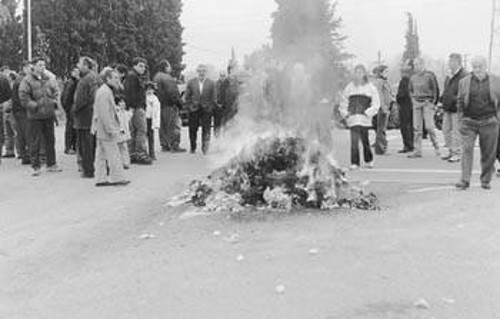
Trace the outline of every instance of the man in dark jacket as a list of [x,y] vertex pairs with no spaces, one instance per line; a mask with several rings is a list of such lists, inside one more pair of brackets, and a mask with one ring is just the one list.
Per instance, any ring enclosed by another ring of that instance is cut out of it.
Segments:
[[129,144],[130,157],[132,163],[146,165],[152,165],[152,160],[148,154],[147,124],[146,117],[146,103],[145,82],[143,77],[145,76],[147,65],[147,61],[142,58],[134,58],[132,64],[132,68],[127,75],[124,82],[125,98],[127,109],[132,109],[133,113],[131,121],[131,140]]
[[462,169],[460,182],[455,185],[459,189],[464,190],[469,188],[473,165],[473,157],[476,140],[479,136],[479,145],[481,157],[481,187],[487,190],[491,189],[491,181],[494,171],[499,131],[499,95],[498,88],[500,85],[500,80],[487,72],[487,60],[483,57],[474,57],[471,62],[472,68],[472,74],[466,76],[459,83],[459,90],[457,104],[458,114],[460,125],[460,130],[462,141]]
[[81,78],[76,87],[72,112],[74,117],[74,127],[77,133],[77,143],[78,155],[81,161],[82,178],[94,178],[94,172],[95,142],[90,130],[91,128],[95,95],[98,85],[98,78],[96,74],[96,64],[91,58],[83,56],[79,59],[78,66]]
[[400,81],[396,98],[396,101],[399,107],[400,125],[400,130],[403,142],[403,149],[399,150],[398,153],[408,153],[413,152],[414,148],[413,119],[413,110],[412,101],[409,89],[410,78],[412,71],[412,65],[411,61],[407,61],[400,72],[402,77]]
[[410,94],[412,98],[413,110],[414,138],[414,152],[407,157],[412,158],[418,158],[422,157],[422,142],[424,126],[425,124],[425,130],[427,131],[435,150],[436,156],[440,156],[440,151],[434,126],[434,118],[436,105],[439,99],[439,87],[434,73],[425,69],[425,61],[421,58],[417,58],[414,62],[415,74],[412,75],[410,79]]
[[160,136],[160,142],[163,151],[178,152],[184,152],[187,150],[180,148],[181,128],[179,113],[180,108],[182,108],[182,102],[176,81],[170,74],[172,70],[170,63],[166,60],[162,60],[160,63],[160,71],[155,76],[153,80],[157,85],[158,98],[159,98],[161,105]]
[[13,113],[15,118],[17,134],[16,139],[17,147],[19,154],[18,154],[22,161],[22,165],[27,165],[31,164],[30,154],[29,147],[30,142],[29,127],[29,123],[27,114],[27,110],[23,106],[19,97],[19,90],[21,83],[26,77],[32,73],[33,65],[28,61],[24,61],[23,66],[22,72],[16,81],[13,86],[13,94],[12,98],[13,106]]
[[462,59],[460,54],[454,53],[449,56],[449,67],[452,74],[446,78],[442,97],[442,101],[444,113],[443,122],[443,127],[442,131],[444,136],[447,152],[443,154],[442,159],[451,162],[458,162],[460,159],[460,141],[459,124],[457,110],[457,103],[459,83],[468,73],[462,68]]
[[197,140],[198,128],[202,126],[202,151],[204,155],[208,152],[213,111],[217,105],[217,99],[216,86],[214,82],[206,77],[207,73],[207,69],[206,65],[199,65],[197,69],[198,77],[190,80],[187,85],[185,96],[187,108],[189,112],[189,130],[191,153],[195,153],[197,145]]
[[55,109],[57,106],[57,87],[55,81],[50,78],[46,75],[46,61],[42,58],[35,58],[33,61],[33,72],[29,75],[21,82],[19,90],[19,97],[24,108],[27,109],[27,113],[30,124],[31,148],[30,146],[31,158],[31,164],[33,168],[33,176],[38,176],[41,174],[40,151],[42,137],[44,138],[46,151],[47,163],[47,172],[60,172],[61,170],[56,163],[54,123],[55,119]]
[[228,123],[233,119],[237,112],[237,108],[239,92],[239,85],[237,76],[235,71],[236,67],[234,64],[229,64],[227,71],[228,71],[227,75],[218,85],[217,95],[218,103],[218,107],[215,114],[221,114],[220,123],[217,124],[216,118],[214,116],[214,128],[215,134],[217,137],[220,133],[220,130],[225,128]]
[[74,117],[72,111],[74,100],[75,93],[80,76],[80,71],[78,67],[74,66],[71,70],[70,75],[64,86],[61,96],[61,105],[62,105],[66,115],[65,140],[65,154],[75,154],[77,147],[77,134],[74,128]]
[[[4,132],[3,121],[4,123],[3,114],[3,104],[12,98],[12,89],[10,85],[9,79],[7,77],[0,73],[0,159],[1,157],[1,152],[3,148],[4,140]],[[1,163],[1,158],[0,161]]]

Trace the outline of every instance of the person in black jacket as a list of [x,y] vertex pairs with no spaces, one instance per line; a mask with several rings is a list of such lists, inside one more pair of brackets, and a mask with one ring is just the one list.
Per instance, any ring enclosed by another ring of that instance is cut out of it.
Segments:
[[410,77],[413,69],[412,63],[410,60],[406,62],[401,71],[402,77],[400,81],[396,98],[396,101],[399,107],[400,123],[400,130],[403,142],[403,148],[397,153],[411,153],[414,149],[413,145],[414,141],[413,126],[413,108],[412,101],[409,88],[410,81]]
[[127,109],[132,109],[133,113],[131,121],[131,140],[129,144],[129,148],[131,160],[132,163],[146,165],[151,165],[152,161],[148,154],[147,124],[146,117],[146,94],[144,77],[146,72],[147,65],[147,61],[143,58],[138,57],[133,59],[132,68],[127,75],[124,82],[125,96],[126,105]]
[[64,86],[61,96],[61,104],[65,112],[66,116],[65,139],[65,154],[76,154],[77,135],[75,130],[73,126],[74,124],[74,119],[73,115],[71,111],[74,103],[74,97],[77,86],[80,76],[80,71],[78,67],[74,66],[71,70],[69,77]]
[[458,162],[460,159],[460,144],[459,121],[457,111],[457,102],[459,86],[459,82],[468,74],[462,67],[462,58],[460,54],[454,53],[449,55],[449,66],[451,74],[446,78],[442,97],[442,101],[444,113],[443,122],[443,129],[442,129],[445,141],[445,147],[448,151],[442,155],[442,159],[451,162]]
[[16,123],[16,128],[17,132],[16,139],[17,147],[19,154],[18,154],[22,161],[22,165],[27,165],[31,164],[30,154],[29,149],[30,140],[29,129],[29,123],[27,114],[27,110],[23,107],[19,95],[19,91],[20,85],[23,79],[27,76],[31,74],[33,66],[28,60],[23,63],[22,71],[20,75],[15,82],[13,86],[13,94],[12,98],[13,108],[13,113]]
[[10,85],[9,79],[7,77],[0,73],[0,154],[1,156],[1,151],[3,148],[4,138],[3,117],[3,108],[2,104],[6,102],[11,99],[12,95],[12,89]]

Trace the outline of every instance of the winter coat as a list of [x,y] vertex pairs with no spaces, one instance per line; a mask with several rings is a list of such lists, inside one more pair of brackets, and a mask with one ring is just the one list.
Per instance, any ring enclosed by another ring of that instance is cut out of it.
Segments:
[[458,72],[451,76],[448,76],[445,81],[443,93],[441,100],[443,105],[443,110],[447,112],[456,113],[457,111],[457,105],[459,86],[459,82],[468,74],[464,69],[460,69]]
[[185,94],[186,105],[189,112],[196,112],[200,110],[211,113],[217,106],[217,97],[216,86],[215,82],[209,79],[205,79],[202,92],[200,92],[199,82],[198,78],[194,78],[188,82]]
[[90,129],[92,124],[93,110],[93,106],[94,104],[96,91],[99,84],[99,80],[97,76],[93,71],[90,71],[82,77],[77,84],[74,96],[74,101],[72,110],[74,118],[74,128],[77,129],[84,129],[82,130]]
[[146,102],[145,83],[139,75],[135,70],[131,70],[126,76],[124,83],[125,98],[127,109],[136,109],[140,108],[145,109],[146,107]]
[[8,78],[2,74],[0,74],[0,104],[2,104],[12,98],[12,89]]
[[19,88],[19,97],[22,105],[27,110],[28,118],[31,119],[47,119],[54,118],[55,114],[55,110],[57,107],[57,97],[58,91],[54,81],[50,77],[45,74],[38,76],[34,74],[30,74],[23,79]]
[[20,99],[19,95],[19,91],[21,83],[24,78],[25,77],[19,76],[14,83],[12,90],[12,104],[13,114],[16,115],[22,116],[22,115],[26,116],[27,115],[27,111],[26,110],[23,106]]
[[155,129],[159,129],[160,127],[160,117],[161,107],[160,102],[156,95],[154,94],[150,94],[152,95],[146,95],[146,119],[152,119],[152,128]]
[[113,90],[106,84],[102,84],[96,92],[95,99],[93,106],[93,114],[91,132],[95,135],[97,139],[109,141],[114,141],[118,142],[120,137],[120,122],[117,111],[117,107],[114,100]]
[[157,85],[158,98],[161,104],[161,108],[168,107],[175,107],[182,108],[182,100],[180,94],[179,89],[175,80],[168,74],[164,72],[160,72],[155,75],[153,80]]
[[63,90],[61,96],[61,104],[66,114],[70,113],[73,107],[76,88],[77,88],[78,80],[72,77],[71,77],[65,82]]
[[378,113],[380,106],[380,98],[376,87],[372,83],[368,83],[358,86],[351,81],[344,90],[341,100],[339,111],[342,117],[345,118],[348,127],[358,126],[371,127],[372,125],[372,118]]
[[[457,102],[457,109],[460,117],[461,117],[465,114],[470,103],[470,91],[472,76],[472,74],[469,74],[462,79],[459,83],[459,88]],[[500,107],[499,105],[500,101],[500,93],[498,88],[500,87],[500,78],[497,77],[489,73],[490,96],[491,100],[494,104],[497,111],[497,117],[499,117]]]

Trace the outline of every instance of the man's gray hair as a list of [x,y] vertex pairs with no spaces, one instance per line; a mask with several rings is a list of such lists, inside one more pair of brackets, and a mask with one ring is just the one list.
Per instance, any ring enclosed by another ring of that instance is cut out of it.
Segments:
[[485,56],[477,55],[478,56],[474,56],[471,60],[471,64],[487,66],[488,62],[487,58]]

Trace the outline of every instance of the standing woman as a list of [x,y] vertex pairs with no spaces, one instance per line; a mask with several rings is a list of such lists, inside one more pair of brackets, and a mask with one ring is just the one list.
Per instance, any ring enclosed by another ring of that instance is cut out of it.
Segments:
[[369,137],[369,129],[372,124],[372,118],[377,114],[380,107],[380,98],[376,87],[368,81],[367,69],[362,65],[357,65],[354,69],[354,80],[348,84],[343,93],[342,100],[339,110],[341,115],[345,118],[351,133],[351,170],[359,169],[360,163],[359,142],[361,141],[363,149],[364,158],[367,168],[374,168],[373,154],[370,148]]

